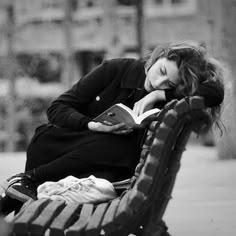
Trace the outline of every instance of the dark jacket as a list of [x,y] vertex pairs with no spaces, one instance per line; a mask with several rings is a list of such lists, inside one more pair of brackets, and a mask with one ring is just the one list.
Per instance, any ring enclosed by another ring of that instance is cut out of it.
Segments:
[[[106,61],[90,73],[85,76],[80,80],[69,90],[57,98],[52,104],[47,111],[48,119],[50,123],[63,127],[72,129],[77,131],[88,128],[87,126],[88,122],[115,103],[123,103],[132,108],[135,102],[139,100],[147,94],[144,88],[145,75],[144,66],[145,62],[141,60],[131,59],[114,59],[112,60]],[[199,95],[205,97],[207,107],[208,106],[214,106],[218,105],[223,101],[224,91],[220,84],[213,82],[206,82],[200,85],[195,95]],[[169,89],[166,93],[167,102],[174,98],[174,92]],[[163,103],[157,104],[161,109]]]

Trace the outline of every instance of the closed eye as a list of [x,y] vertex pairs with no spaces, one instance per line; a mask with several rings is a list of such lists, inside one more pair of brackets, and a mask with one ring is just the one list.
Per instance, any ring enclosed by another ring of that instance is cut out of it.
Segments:
[[165,71],[161,68],[160,67],[160,72],[163,76],[166,75]]

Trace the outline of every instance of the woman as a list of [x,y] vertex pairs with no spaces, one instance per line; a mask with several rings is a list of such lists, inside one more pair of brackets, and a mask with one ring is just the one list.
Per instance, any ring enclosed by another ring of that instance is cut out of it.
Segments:
[[204,47],[193,42],[171,43],[163,47],[158,47],[146,58],[141,60],[129,59],[115,59],[105,62],[76,83],[72,88],[53,101],[47,112],[49,124],[38,127],[27,151],[26,172],[12,177],[8,180],[9,184],[6,194],[22,201],[34,196],[37,185],[46,181],[56,181],[69,175],[73,175],[80,178],[93,174],[97,177],[105,178],[111,181],[117,181],[131,176],[139,159],[140,151],[140,143],[145,129],[133,130],[123,124],[111,126],[92,121],[95,117],[114,104],[123,103],[133,109],[135,113],[139,115],[155,106],[161,108],[169,101],[174,98],[180,98],[191,95],[203,96],[206,102],[206,106],[210,107],[213,121],[217,122],[220,106],[224,98],[223,74],[219,63],[208,56]]

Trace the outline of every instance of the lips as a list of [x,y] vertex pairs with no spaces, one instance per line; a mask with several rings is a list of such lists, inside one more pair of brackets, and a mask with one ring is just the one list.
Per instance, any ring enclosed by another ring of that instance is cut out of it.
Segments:
[[154,91],[155,89],[150,82],[150,87],[151,91]]

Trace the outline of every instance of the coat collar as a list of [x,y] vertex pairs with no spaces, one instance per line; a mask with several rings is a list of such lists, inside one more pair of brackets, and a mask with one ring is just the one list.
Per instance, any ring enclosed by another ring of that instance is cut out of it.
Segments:
[[140,60],[136,60],[130,67],[127,72],[127,76],[124,76],[121,81],[121,88],[125,88],[143,90],[144,88],[144,83],[146,76],[144,67],[145,63],[144,61]]

